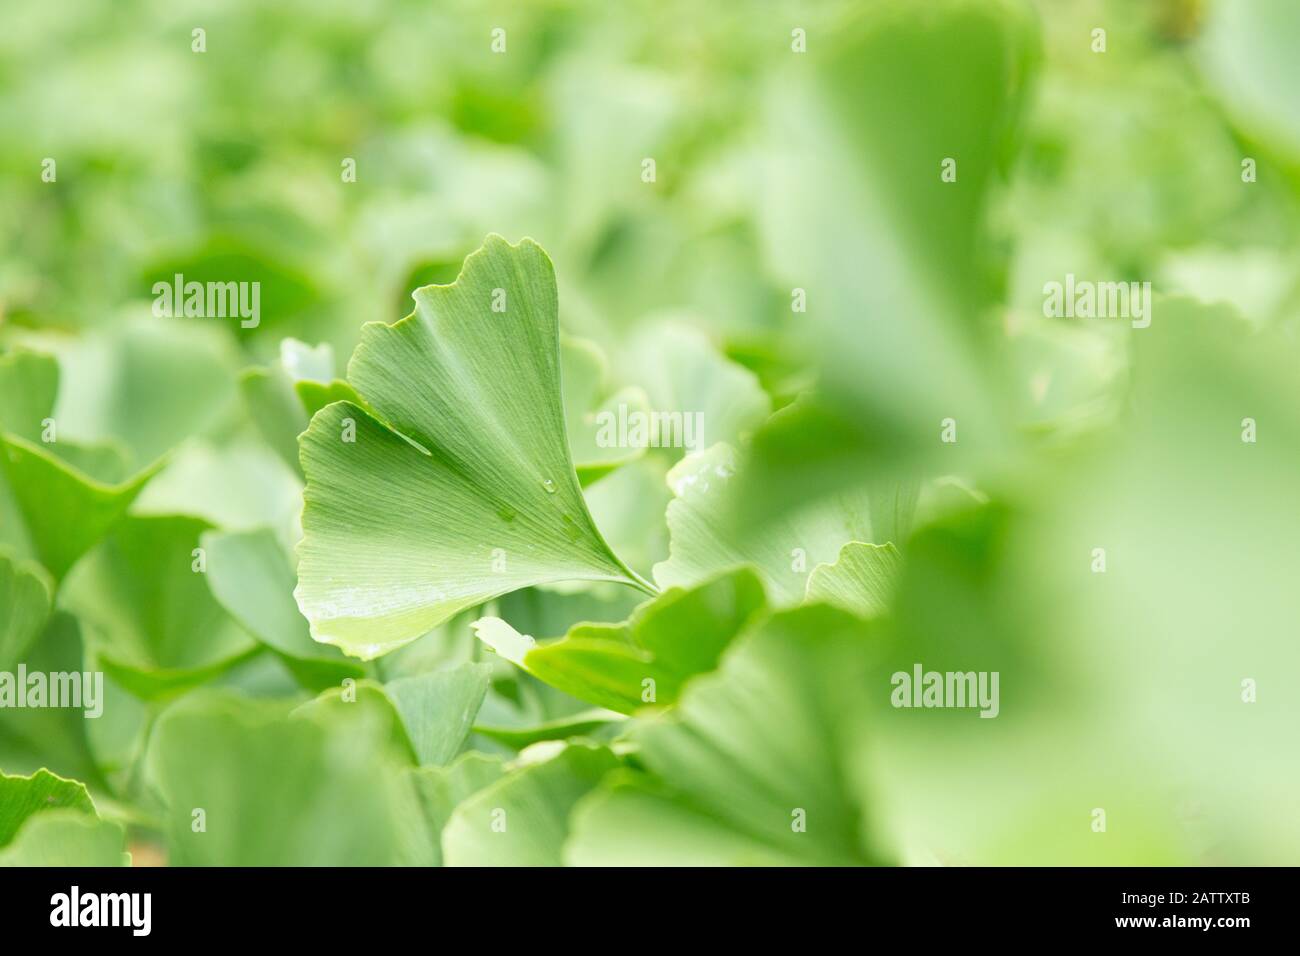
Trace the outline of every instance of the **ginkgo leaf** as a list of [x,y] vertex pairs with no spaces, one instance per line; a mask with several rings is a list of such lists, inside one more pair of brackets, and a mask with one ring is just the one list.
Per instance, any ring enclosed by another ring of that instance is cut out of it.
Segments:
[[878,636],[866,623],[835,608],[816,605],[781,611],[765,620],[730,648],[718,670],[692,682],[675,708],[638,727],[630,736],[639,746],[635,762],[649,772],[614,774],[575,810],[565,860],[576,865],[845,865],[886,862],[867,822],[868,795],[861,774],[872,705],[866,692],[876,671]]
[[53,356],[20,348],[0,356],[0,432],[9,432],[8,439],[0,434],[0,542],[42,561],[58,580],[72,563],[99,539],[132,502],[142,486],[157,471],[157,464],[127,481],[127,451],[115,441],[73,442],[62,435],[53,415],[59,388],[60,368]]
[[658,445],[679,448],[678,453],[702,450],[720,442],[739,444],[771,413],[771,402],[754,373],[725,357],[701,331],[674,318],[643,328],[628,350],[636,364],[630,372],[645,388],[656,413],[682,416],[677,435],[660,435]]
[[267,444],[290,466],[299,471],[297,436],[307,427],[309,418],[295,389],[293,380],[279,367],[270,366],[246,369],[238,379],[240,391],[251,418]]
[[[574,742],[547,759],[527,763],[469,797],[455,809],[443,832],[443,852],[447,866],[536,866],[559,865],[572,807],[620,763],[608,748]],[[545,742],[536,747],[547,748],[554,746]]]
[[[398,818],[406,785],[387,745],[391,727],[373,722],[357,703],[287,715],[283,704],[202,693],[185,697],[160,717],[151,738],[148,767],[168,806],[164,819],[173,865],[391,865],[402,860]],[[202,828],[197,827],[196,809],[202,810]]]
[[290,473],[280,459],[263,443],[246,433],[218,443],[200,437],[188,442],[169,457],[167,466],[146,486],[129,510],[134,515],[186,515],[203,518],[219,528],[244,531],[260,528],[272,528],[282,546],[289,549],[298,537],[298,517],[301,507],[301,483],[297,475]]
[[62,778],[44,769],[25,777],[0,774],[0,866],[117,866],[126,862],[123,851],[123,833],[120,826],[100,819],[84,785],[76,781]]
[[21,657],[44,626],[50,612],[52,584],[44,569],[32,562],[20,561],[0,552],[0,671],[8,670]]
[[7,776],[0,772],[0,846],[7,845],[27,819],[38,812],[62,808],[71,808],[83,813],[94,813],[94,807],[83,784],[65,779],[43,770],[26,777]]
[[58,390],[59,370],[57,361],[51,356],[25,349],[17,349],[0,355],[0,431],[6,431],[32,441],[39,440],[45,421],[52,413]]
[[[297,436],[307,428],[310,418],[325,402],[310,405],[304,395],[312,396],[329,389],[334,379],[333,349],[326,342],[314,347],[295,339],[287,338],[281,341],[279,360],[267,366],[247,369],[239,375],[240,390],[254,423],[268,444],[296,471],[300,472]],[[328,400],[332,401],[351,396],[340,395]]]
[[582,737],[606,739],[606,733],[612,733],[626,721],[622,714],[600,708],[593,708],[560,718],[520,727],[505,727],[482,723],[475,723],[474,733],[517,751],[540,741],[567,739],[573,737]]
[[[28,773],[44,768],[63,776],[77,779],[97,788],[105,786],[87,737],[102,723],[114,719],[112,712],[97,719],[86,719],[87,708],[35,707],[0,707],[0,767],[9,772]],[[65,611],[57,609],[51,613],[43,630],[29,645],[21,659],[29,673],[70,673],[88,670],[77,619]],[[83,705],[109,707],[105,699],[90,700],[85,695],[93,685],[83,682]]]
[[26,536],[36,556],[57,580],[117,522],[161,465],[161,461],[119,484],[106,484],[72,466],[42,446],[14,435],[0,436],[0,465],[26,527]]
[[823,601],[867,618],[886,611],[899,573],[900,556],[893,544],[878,545],[860,542],[849,542],[843,546],[835,563],[818,565],[809,576],[807,587],[808,602]]
[[208,581],[214,597],[247,631],[278,654],[298,680],[306,686],[317,690],[336,685],[346,677],[359,678],[365,674],[362,666],[344,657],[337,649],[311,640],[307,625],[292,597],[294,580],[287,556],[269,530],[261,529],[250,532],[204,532],[199,541],[206,553]]
[[561,341],[561,370],[565,416],[570,448],[580,482],[585,486],[606,475],[623,464],[641,456],[649,445],[650,435],[639,443],[630,429],[618,427],[620,423],[637,422],[638,416],[649,422],[649,405],[645,394],[640,388],[624,388],[607,395],[608,366],[604,355],[594,343],[573,337],[563,337]]
[[539,679],[579,699],[626,715],[648,705],[673,705],[688,678],[713,670],[727,645],[766,604],[762,583],[754,571],[743,568],[720,575],[690,589],[671,588],[638,608],[628,620],[619,624],[578,624],[561,640],[538,644],[495,617],[484,619],[474,625],[479,637],[506,659],[511,660]]
[[368,660],[412,641],[462,609],[525,586],[576,579],[618,581],[651,590],[609,550],[588,514],[568,450],[561,398],[556,285],[551,263],[539,246],[527,240],[513,246],[494,235],[468,259],[455,284],[417,289],[415,312],[394,325],[368,324],[349,365],[348,380],[372,411],[344,401],[318,411],[301,440],[301,458],[307,480],[296,597],[316,640],[337,645],[349,654]]
[[383,689],[396,709],[421,766],[438,766],[446,764],[458,755],[473,726],[475,718],[486,694],[492,668],[487,664],[465,663],[451,669],[396,679],[387,683]]
[[817,564],[834,562],[842,546],[851,541],[876,541],[875,525],[886,526],[896,534],[892,508],[887,516],[880,514],[883,490],[862,486],[817,500],[805,508],[789,511],[755,529],[745,529],[736,523],[733,510],[737,469],[737,453],[729,446],[720,444],[681,460],[667,477],[675,496],[666,513],[670,534],[670,557],[653,568],[656,581],[663,587],[692,585],[723,569],[749,563],[756,567],[776,605],[793,605],[804,600],[808,576]]
[[391,763],[404,767],[417,766],[415,747],[396,706],[381,684],[368,678],[353,682],[343,682],[338,686],[326,689],[315,697],[293,709],[290,716],[296,719],[310,720],[330,729],[342,746],[356,746],[374,750]]
[[61,373],[56,415],[60,443],[68,436],[81,441],[117,441],[130,452],[130,464],[137,469],[162,457],[186,439],[221,429],[234,419],[238,404],[235,380],[240,357],[227,329],[190,319],[170,319],[132,312],[77,338],[50,346],[58,355]]
[[128,516],[70,575],[64,586],[63,603],[81,619],[87,641],[106,672],[135,695],[147,698],[159,697],[213,678],[260,648],[212,596],[205,573],[207,559],[200,546],[201,536],[211,527],[201,519],[176,516]]
[[308,380],[300,380],[294,383],[294,388],[308,415],[315,415],[320,409],[333,402],[347,401],[365,408],[365,403],[347,381],[335,379],[327,383]]
[[401,822],[406,831],[403,846],[417,859],[425,856],[432,865],[442,865],[441,835],[455,808],[475,793],[500,779],[504,773],[502,760],[472,751],[463,755],[446,767],[427,766],[407,771],[407,779],[413,788],[417,819],[404,815]]
[[663,516],[672,495],[665,480],[669,465],[663,456],[647,456],[626,464],[602,480],[583,490],[589,510],[608,543],[633,568],[650,568],[668,555],[668,535]]
[[502,775],[501,760],[472,752],[454,759],[465,742],[485,691],[491,666],[467,662],[455,668],[403,678],[381,685],[366,679],[349,688],[333,688],[292,711],[291,718],[310,721],[329,731],[333,746],[349,752],[383,756],[385,760],[371,769],[379,774],[379,790],[391,790],[395,799],[393,823],[401,835],[395,851],[401,865],[438,865],[441,861],[440,833],[456,804]]

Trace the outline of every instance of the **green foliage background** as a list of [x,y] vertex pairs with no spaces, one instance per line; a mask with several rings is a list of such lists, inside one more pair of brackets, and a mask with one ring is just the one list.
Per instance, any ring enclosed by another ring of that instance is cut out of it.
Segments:
[[[0,862],[25,864],[1279,864],[1298,859],[1300,672],[1300,305],[1300,7],[1289,0],[865,0],[861,2],[502,2],[19,0],[5,6],[0,64],[0,671],[103,671],[105,712],[0,708]],[[710,448],[604,453],[589,432],[595,410],[619,404],[702,413]],[[891,673],[926,669],[1000,673],[1000,715],[890,707]],[[152,285],[174,276],[261,283],[261,323],[152,315]],[[1152,321],[1045,318],[1043,285],[1066,278],[1152,283]],[[520,307],[494,327],[475,284],[502,275]],[[332,441],[342,416],[361,417],[359,446]],[[509,581],[483,569],[504,543]]]

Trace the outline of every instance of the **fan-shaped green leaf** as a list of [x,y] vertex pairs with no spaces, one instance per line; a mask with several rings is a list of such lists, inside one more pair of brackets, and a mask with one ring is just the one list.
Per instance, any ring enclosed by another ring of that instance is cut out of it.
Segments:
[[648,588],[609,550],[589,517],[568,449],[560,393],[556,286],[550,261],[538,245],[526,240],[513,247],[494,235],[469,259],[455,284],[416,290],[416,312],[394,325],[368,324],[349,365],[349,381],[372,411],[344,401],[318,411],[300,442],[307,482],[296,596],[315,638],[366,660],[408,643],[462,609],[527,585],[576,579],[619,581]]

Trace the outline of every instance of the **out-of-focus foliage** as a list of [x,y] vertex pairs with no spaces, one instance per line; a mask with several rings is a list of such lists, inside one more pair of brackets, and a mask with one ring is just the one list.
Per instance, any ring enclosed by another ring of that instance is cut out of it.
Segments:
[[[1290,0],[1058,0],[538,2],[21,0],[6,7],[0,46],[0,863],[173,864],[1272,864],[1300,855],[1300,700],[1285,676],[1300,671],[1300,342],[1300,7]],[[968,707],[897,707],[896,679],[916,669],[999,676],[995,719]],[[158,289],[179,282],[258,284],[258,316],[160,315]],[[1051,315],[1048,288],[1067,281],[1151,284],[1144,315]],[[102,675],[101,711],[17,704],[22,673]],[[627,424],[655,413],[677,414],[628,439]]]

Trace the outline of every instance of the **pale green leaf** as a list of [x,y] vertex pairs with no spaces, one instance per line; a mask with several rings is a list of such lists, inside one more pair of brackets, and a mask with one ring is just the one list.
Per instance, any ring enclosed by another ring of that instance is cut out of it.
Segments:
[[0,849],[0,867],[109,867],[129,865],[129,858],[124,849],[124,832],[118,824],[71,810],[54,810],[38,814],[30,819],[9,845]]
[[459,754],[473,726],[474,721],[486,693],[492,668],[486,664],[464,663],[453,669],[400,678],[388,682],[383,689],[396,708],[421,765],[445,765]]
[[44,626],[49,614],[51,605],[52,583],[44,570],[33,562],[19,561],[0,552],[0,671],[8,670],[20,659]]
[[672,588],[641,606],[622,624],[577,624],[561,640],[537,644],[497,619],[485,619],[475,625],[480,639],[542,681],[584,701],[627,715],[647,705],[669,706],[676,701],[685,682],[693,676],[713,670],[728,644],[766,604],[762,584],[753,570],[743,568],[713,578],[690,589]]
[[363,667],[344,657],[337,649],[311,640],[307,624],[292,597],[294,578],[287,558],[271,531],[260,529],[248,532],[205,531],[199,540],[207,555],[209,585],[216,600],[251,634],[278,654],[301,683],[316,690],[337,684],[345,677],[360,678],[364,673]]
[[475,724],[474,733],[513,749],[518,750],[542,741],[567,739],[573,737],[595,737],[605,739],[603,733],[624,723],[623,715],[601,708],[595,708],[526,726],[510,727],[479,723]]
[[606,773],[618,766],[618,761],[608,749],[575,742],[543,762],[527,764],[471,796],[457,807],[443,831],[443,849],[446,866],[543,866],[560,864],[562,847],[568,832],[569,815],[575,803],[595,786]]
[[131,313],[77,338],[50,341],[49,348],[58,355],[61,372],[59,396],[55,411],[61,441],[67,436],[88,441],[118,441],[129,451],[133,468],[157,460],[186,439],[212,431],[233,420],[238,408],[235,379],[239,358],[228,331],[213,324]]
[[699,678],[686,689],[677,707],[632,734],[639,746],[638,761],[653,778],[617,777],[576,811],[565,861],[582,865],[795,863],[841,865],[885,862],[868,829],[867,793],[861,770],[871,707],[868,696],[879,635],[859,619],[827,606],[808,606],[777,613],[732,646],[717,672]]
[[293,718],[314,721],[330,731],[342,745],[372,748],[394,766],[417,767],[417,760],[414,746],[396,706],[381,684],[368,678],[357,681],[345,680],[340,686],[327,689],[290,712]]
[[365,403],[347,381],[335,379],[327,384],[309,380],[300,380],[294,384],[294,389],[309,416],[314,416],[320,409],[333,402],[347,401],[365,408]]
[[616,428],[619,421],[636,420],[635,416],[648,416],[648,399],[640,389],[626,388],[608,394],[608,366],[604,355],[595,344],[584,339],[563,337],[560,350],[565,418],[570,448],[580,482],[585,486],[594,482],[625,463],[643,455],[649,444],[649,435],[644,444],[619,440],[628,437]]
[[843,545],[851,541],[877,541],[874,525],[881,524],[883,534],[896,533],[901,520],[893,506],[897,496],[877,494],[869,485],[833,494],[802,508],[791,510],[756,528],[742,528],[736,522],[733,510],[736,487],[736,453],[727,445],[719,445],[681,460],[667,477],[676,497],[669,505],[666,517],[670,532],[670,557],[653,568],[656,581],[662,586],[688,586],[720,571],[746,563],[755,566],[776,605],[794,605],[804,599],[808,576],[816,564],[833,562]]
[[292,338],[286,338],[280,342],[280,359],[271,365],[246,369],[239,375],[239,387],[249,414],[262,436],[281,458],[297,472],[301,473],[297,437],[308,427],[310,416],[326,402],[309,405],[299,389],[305,385],[308,396],[328,388],[334,376],[333,350],[327,342],[314,347]]
[[678,320],[664,320],[643,328],[628,348],[630,378],[645,387],[653,410],[661,416],[680,415],[680,424],[671,417],[655,437],[657,445],[676,449],[676,455],[702,450],[721,441],[738,446],[771,412],[771,401],[752,372],[725,357],[701,331]]
[[150,768],[167,803],[165,821],[172,865],[207,865],[391,865],[402,861],[400,811],[409,807],[410,795],[399,768],[388,761],[385,735],[390,728],[361,720],[358,726],[347,726],[359,712],[350,704],[293,717],[284,714],[282,705],[205,695],[181,702],[158,719],[151,744]]
[[[770,422],[771,441],[756,436],[751,518],[779,514],[872,477],[900,477],[918,466],[944,470],[1002,461],[1017,440],[1005,413],[1005,357],[990,310],[1001,251],[990,241],[986,210],[1014,153],[1036,59],[1036,22],[1017,0],[930,0],[923,12],[906,3],[856,4],[815,58],[793,58],[765,89],[763,230],[771,262],[808,295],[805,334],[818,354],[820,407]],[[962,437],[951,444],[937,440],[942,421],[955,418]],[[806,189],[808,183],[836,183],[836,188]]]
[[617,771],[575,808],[573,818],[574,836],[565,853],[566,864],[582,866],[692,866],[713,867],[798,865],[803,862],[795,852],[754,839],[726,825],[706,808],[694,806],[689,799],[644,773]]
[[123,863],[123,833],[117,825],[100,820],[84,784],[63,778],[44,770],[25,777],[0,774],[0,866],[115,866]]
[[0,847],[8,844],[26,820],[40,811],[61,808],[72,808],[83,813],[94,813],[94,807],[84,785],[76,781],[64,779],[43,769],[27,777],[10,776],[0,773]]
[[455,808],[473,794],[500,779],[504,772],[501,759],[470,751],[445,767],[424,767],[408,771],[407,779],[414,793],[415,818],[405,816],[402,821],[408,832],[403,844],[413,859],[425,861],[432,865],[442,865],[441,835]]
[[[105,785],[88,742],[88,733],[104,718],[86,720],[84,709],[43,707],[0,707],[0,767],[9,772],[30,773],[46,768],[62,776],[75,778],[97,787]],[[73,673],[96,669],[86,658],[77,619],[65,611],[56,609],[50,616],[44,630],[29,646],[21,658],[29,673]]]
[[119,520],[158,468],[158,463],[120,484],[104,484],[83,473],[51,453],[43,446],[13,435],[0,436],[0,465],[26,527],[26,537],[39,561],[58,579]]
[[281,459],[296,471],[300,471],[297,436],[308,426],[309,418],[295,389],[293,380],[278,366],[248,368],[240,374],[238,381],[241,394],[249,415],[262,437]]
[[80,617],[87,639],[105,670],[134,694],[147,698],[161,696],[209,680],[258,649],[256,644],[213,597],[201,567],[200,538],[211,527],[201,519],[174,516],[154,517],[130,516],[119,523],[111,535],[65,581],[63,599],[66,606]]
[[899,572],[900,556],[893,544],[878,545],[859,542],[849,542],[843,546],[835,563],[818,565],[809,576],[806,599],[810,602],[823,601],[864,617],[871,617],[882,613],[888,608]]
[[185,443],[170,457],[167,466],[147,485],[131,508],[131,514],[166,515],[182,514],[199,517],[226,530],[247,531],[265,527],[272,529],[286,551],[297,537],[298,516],[301,510],[301,483],[297,474],[289,469],[267,446],[248,433],[220,442],[198,439]]
[[9,432],[31,441],[38,441],[44,428],[44,422],[52,413],[57,396],[59,373],[57,361],[51,356],[25,349],[16,349],[0,355],[0,431]]

